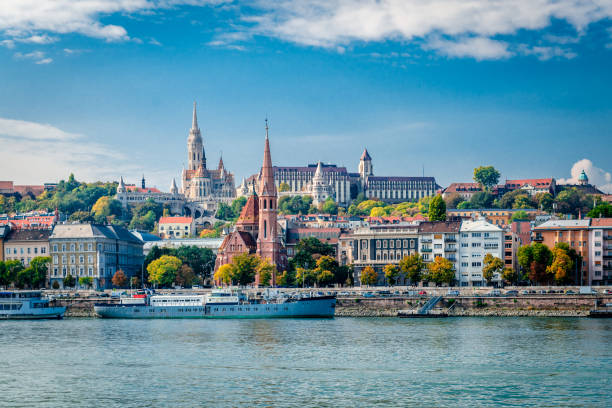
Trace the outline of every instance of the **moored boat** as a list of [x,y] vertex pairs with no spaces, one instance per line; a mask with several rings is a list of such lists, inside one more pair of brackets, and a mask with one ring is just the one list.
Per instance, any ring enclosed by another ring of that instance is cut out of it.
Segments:
[[336,296],[297,295],[291,296],[268,290],[262,298],[250,298],[241,292],[223,289],[213,291],[206,295],[154,295],[135,298],[122,298],[120,304],[98,304],[94,305],[95,312],[102,317],[107,318],[282,318],[333,317],[335,312]]
[[41,291],[6,291],[0,293],[0,320],[5,319],[13,320],[14,319],[61,319],[64,315],[66,308],[50,306],[49,299],[43,297]]

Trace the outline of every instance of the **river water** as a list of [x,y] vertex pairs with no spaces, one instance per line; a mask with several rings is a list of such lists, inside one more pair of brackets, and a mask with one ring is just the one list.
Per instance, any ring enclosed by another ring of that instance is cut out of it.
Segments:
[[84,406],[129,407],[290,406],[311,407],[430,406],[527,406],[612,407],[612,320],[592,320],[584,318],[450,318],[446,319],[337,318],[316,320],[130,320],[68,319],[57,321],[0,321],[0,407],[80,407]]

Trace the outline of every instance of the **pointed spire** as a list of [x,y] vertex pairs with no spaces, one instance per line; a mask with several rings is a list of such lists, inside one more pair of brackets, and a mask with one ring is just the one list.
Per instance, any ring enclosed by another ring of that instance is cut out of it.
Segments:
[[119,185],[117,190],[120,192],[126,191],[125,190],[125,184],[122,176],[121,175]]
[[322,163],[323,162],[319,161],[315,172],[314,178],[321,178],[322,176]]
[[220,156],[219,165],[218,163],[218,168],[219,170],[224,169],[224,165],[223,161],[222,156]]
[[194,130],[200,129],[198,127],[197,117],[196,106],[196,101],[194,101],[193,108],[192,128]]
[[260,195],[276,195],[276,187],[274,181],[274,174],[272,166],[271,156],[269,143],[268,132],[269,129],[267,117],[265,123],[266,134],[264,154],[263,162],[261,170],[260,185]]
[[178,189],[174,178],[173,177],[172,183],[170,189],[170,193],[172,194],[176,194],[178,193]]
[[361,160],[371,160],[371,158],[366,148],[365,147],[361,157]]

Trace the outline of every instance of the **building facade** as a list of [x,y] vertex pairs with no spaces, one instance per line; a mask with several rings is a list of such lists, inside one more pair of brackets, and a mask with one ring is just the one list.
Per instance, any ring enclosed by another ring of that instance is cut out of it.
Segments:
[[41,256],[45,257],[49,255],[49,238],[51,235],[51,229],[16,229],[10,231],[4,239],[4,260],[19,260],[25,267],[29,266],[32,259]]
[[156,188],[146,187],[144,175],[141,183],[141,187],[131,184],[126,184],[121,176],[115,198],[120,202],[125,209],[129,205],[141,204],[150,199],[167,207],[172,214],[182,214],[185,203],[185,197],[179,193],[175,182],[173,178],[169,193],[163,192]]
[[612,284],[612,218],[602,218],[600,219],[591,219],[590,234],[589,232],[591,245],[589,251],[589,267],[591,279],[591,283],[597,285],[608,285]]
[[192,237],[195,233],[195,226],[193,217],[181,216],[163,216],[159,218],[158,227],[158,232],[161,238],[165,239],[176,238],[187,238]]
[[420,222],[418,229],[419,235],[419,253],[425,263],[432,262],[437,257],[441,257],[447,259],[453,263],[453,266],[456,272],[458,269],[457,261],[459,233],[461,225],[461,221],[442,221],[430,222]]
[[51,286],[56,281],[63,289],[63,280],[69,274],[77,279],[77,286],[79,277],[91,277],[93,282],[92,287],[96,289],[106,289],[112,287],[112,278],[116,271],[121,269],[129,279],[134,276],[141,277],[144,259],[143,250],[143,243],[123,227],[91,224],[57,224],[54,229],[49,239],[49,252],[52,259],[49,274]]
[[[463,221],[461,225],[459,239],[459,252],[458,267],[456,275],[456,279],[460,286],[485,286],[486,282],[483,276],[482,270],[484,265],[484,259],[487,254],[490,254],[497,258],[504,259],[503,247],[504,237],[504,231],[498,226],[488,222],[483,219],[472,221]],[[501,276],[497,273],[493,279],[493,283],[497,284],[501,283]]]
[[187,169],[183,169],[182,176],[182,193],[188,201],[195,202],[205,211],[214,214],[220,202],[229,203],[236,197],[236,191],[233,174],[225,169],[222,158],[220,158],[219,163],[216,169],[208,169],[206,156],[201,132],[198,126],[196,109],[196,105],[194,101],[192,124],[187,141],[188,159]]

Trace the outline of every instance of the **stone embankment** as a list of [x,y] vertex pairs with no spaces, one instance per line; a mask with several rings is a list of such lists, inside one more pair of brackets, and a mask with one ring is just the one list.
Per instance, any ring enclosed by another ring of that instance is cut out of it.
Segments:
[[[612,303],[612,295],[573,295],[555,294],[553,295],[530,295],[510,297],[462,296],[446,296],[438,305],[439,309],[446,312],[451,316],[542,316],[559,317],[563,316],[574,317],[586,316],[590,310],[594,308],[597,299],[604,303]],[[423,305],[428,298],[403,297],[373,298],[347,297],[338,299],[336,311],[336,316],[355,317],[387,317],[396,316],[399,310],[416,309]]]

